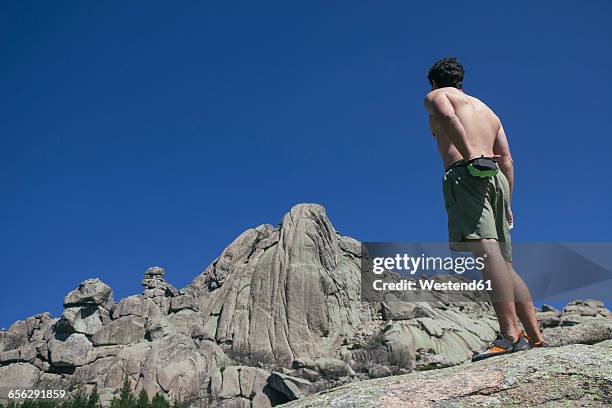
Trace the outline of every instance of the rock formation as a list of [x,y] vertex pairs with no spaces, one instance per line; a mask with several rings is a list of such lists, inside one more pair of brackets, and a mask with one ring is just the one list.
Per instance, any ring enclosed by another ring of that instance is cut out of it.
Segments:
[[[486,303],[445,301],[412,303],[395,302],[388,298],[378,303],[361,303],[360,242],[336,232],[322,206],[302,203],[291,209],[277,228],[267,224],[243,232],[199,275],[186,287],[178,290],[166,281],[165,269],[158,267],[146,269],[142,282],[143,292],[115,302],[111,288],[98,279],[87,279],[65,297],[63,314],[57,319],[45,313],[15,322],[7,331],[0,331],[0,385],[16,388],[92,389],[96,385],[104,407],[108,406],[126,376],[136,392],[144,388],[150,395],[157,393],[198,406],[239,407],[267,407],[302,398],[317,392],[355,382],[418,370],[455,366],[466,361],[494,337],[497,326],[492,310]],[[610,314],[600,301],[575,301],[559,311],[547,306],[537,316],[555,344],[592,343],[612,338]]]
[[451,407],[455,408],[506,407],[606,407],[612,406],[612,342],[608,340],[591,346],[578,344],[554,348],[536,349],[493,358],[472,364],[360,382],[340,387],[336,389],[292,402],[283,406],[287,408],[317,408],[321,407],[336,408],[354,407],[369,408],[392,408],[399,407],[426,408]]

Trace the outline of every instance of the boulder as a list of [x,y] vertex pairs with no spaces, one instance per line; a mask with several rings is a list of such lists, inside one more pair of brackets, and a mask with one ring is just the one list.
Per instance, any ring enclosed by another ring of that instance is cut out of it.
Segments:
[[48,345],[51,365],[57,367],[74,367],[83,365],[89,361],[89,353],[92,349],[92,344],[84,334],[78,333],[74,333],[65,338],[59,336],[51,340]]
[[371,368],[369,371],[369,376],[372,378],[380,378],[389,376],[393,374],[392,370],[388,367],[384,366],[378,366]]
[[66,307],[58,324],[57,330],[70,333],[73,332],[82,333],[91,336],[103,327],[103,325],[107,324],[111,321],[110,316],[110,312],[105,308],[94,305],[88,305],[84,306]]
[[25,343],[25,339],[19,335],[9,331],[0,331],[0,352],[17,349],[20,346]]
[[210,379],[209,391],[211,396],[215,399],[218,399],[221,392],[222,387],[223,383],[223,374],[221,370],[217,368],[217,369],[213,370]]
[[178,291],[164,279],[165,271],[163,268],[155,266],[148,268],[145,272],[144,277],[141,283],[145,290],[145,297],[172,296],[178,296]]
[[552,311],[545,311],[536,313],[536,318],[541,329],[551,327],[555,327],[561,325],[561,319],[558,312]]
[[267,383],[268,372],[262,369],[254,367],[242,366],[239,371],[240,393],[243,397],[251,399],[258,393],[262,392]]
[[197,302],[195,298],[192,294],[182,294],[175,297],[171,299],[170,313],[179,311],[185,309],[189,309],[193,311],[198,311],[198,307]]
[[202,318],[200,314],[190,309],[182,309],[178,312],[169,314],[165,319],[175,328],[175,332],[183,334],[189,337],[200,338],[210,338],[206,335],[205,330],[202,326]]
[[21,360],[20,357],[20,350],[18,349],[13,349],[6,351],[0,352],[0,364],[8,364],[18,362]]
[[348,364],[343,361],[339,359],[329,358],[322,358],[316,360],[316,366],[318,370],[321,374],[327,378],[333,379],[337,379],[341,377],[349,376],[353,376],[355,374]]
[[271,408],[272,406],[268,396],[261,392],[257,392],[253,398],[251,402],[251,408]]
[[312,359],[307,357],[299,357],[301,358],[296,358],[292,363],[292,367],[296,369],[303,368],[314,369],[317,367],[317,363]]
[[312,383],[309,381],[304,379],[283,374],[279,372],[272,372],[272,374],[268,377],[267,382],[270,386],[287,397],[289,400],[293,400],[305,397],[312,392]]
[[568,328],[560,327],[545,329],[542,333],[543,338],[552,346],[557,346],[569,344],[592,344],[606,340],[612,339],[612,319],[608,318],[599,318],[597,319],[590,319]]
[[138,362],[139,384],[146,390],[149,395],[153,395],[158,392],[164,392],[170,398],[183,401],[195,398],[208,380],[210,374],[215,368],[215,358],[210,355],[204,355],[201,348],[189,337],[180,334],[176,334],[163,337],[150,343],[151,348],[144,358]]
[[294,376],[305,379],[312,382],[315,382],[321,379],[321,374],[317,371],[312,369],[306,368],[300,368],[295,370],[294,371]]
[[223,380],[221,390],[219,394],[219,399],[228,399],[242,395],[241,394],[239,376],[239,372],[238,367],[234,366],[226,367],[223,373]]
[[[257,395],[263,395],[264,389],[267,385],[268,372],[260,368],[244,366],[230,366],[221,370],[216,368],[211,376],[210,389],[211,394],[215,401],[219,403],[228,402],[225,400],[239,400],[244,399],[248,401],[254,399]],[[260,406],[266,406],[261,396],[258,399],[258,404],[264,404]],[[269,406],[270,402],[266,395],[266,399]]]
[[30,334],[28,329],[28,325],[26,321],[24,320],[18,320],[15,322],[9,327],[8,332],[24,340],[25,342],[28,339]]
[[49,312],[44,312],[30,317],[26,319],[26,323],[28,335],[30,341],[34,341],[39,340],[42,336],[42,332],[48,327],[51,322],[51,316]]
[[123,299],[121,299],[116,308],[113,312],[113,319],[117,319],[121,317],[126,316],[132,315],[140,317],[146,317],[145,302],[144,304],[142,295],[133,295]]
[[27,363],[20,363],[22,362],[0,366],[0,382],[3,393],[0,396],[0,403],[5,396],[9,389],[31,389],[35,388],[41,374],[40,370],[31,364]]
[[145,272],[145,277],[163,277],[165,274],[165,269],[161,267],[155,266],[153,266],[148,268]]
[[209,340],[214,340],[216,335],[218,322],[219,318],[215,315],[211,315],[208,319],[205,324],[204,329],[204,338],[211,339]]
[[109,310],[111,310],[114,303],[112,297],[112,289],[98,278],[82,281],[77,288],[66,295],[64,299],[64,307],[91,305],[101,306]]
[[559,312],[557,309],[552,306],[547,304],[543,304],[541,310],[541,312],[552,312],[556,314],[560,313]]
[[129,344],[144,340],[145,334],[145,324],[142,318],[132,315],[128,315],[113,321],[107,325],[102,327],[93,334],[92,341],[95,346],[119,344]]
[[142,293],[143,299],[151,301],[156,304],[164,315],[168,314],[170,307],[172,298],[178,295],[179,291],[171,285],[164,279],[165,271],[163,268],[157,267],[151,267],[146,270],[143,279],[141,283],[144,289],[143,294]]

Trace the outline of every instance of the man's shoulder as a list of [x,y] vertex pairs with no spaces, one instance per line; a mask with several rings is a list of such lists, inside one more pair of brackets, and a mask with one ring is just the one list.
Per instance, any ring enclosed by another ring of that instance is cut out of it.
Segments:
[[438,95],[442,95],[448,93],[448,89],[450,88],[438,88],[427,93],[425,98],[428,99],[428,98],[431,99]]
[[431,106],[437,98],[438,98],[446,94],[444,91],[445,88],[438,88],[440,89],[433,90],[426,94],[424,101],[425,106]]
[[461,97],[468,96],[460,90],[456,88],[452,87],[444,87],[433,90],[426,94],[425,101],[431,101],[442,96],[446,96],[450,98],[459,96]]

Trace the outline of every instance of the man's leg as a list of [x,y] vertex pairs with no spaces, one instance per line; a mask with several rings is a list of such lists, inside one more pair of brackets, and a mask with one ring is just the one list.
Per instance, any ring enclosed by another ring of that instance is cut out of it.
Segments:
[[470,241],[471,252],[480,257],[484,257],[484,268],[483,272],[485,279],[491,281],[492,292],[490,296],[500,327],[500,333],[509,340],[516,341],[519,335],[519,331],[516,325],[517,317],[514,298],[515,294],[513,279],[508,272],[508,268],[506,262],[502,256],[497,240],[493,239],[483,239]]
[[511,261],[506,261],[507,268],[510,274],[513,283],[514,291],[514,298],[516,314],[520,320],[528,335],[532,344],[536,342],[541,342],[542,338],[538,323],[536,318],[534,306],[529,289],[514,269]]

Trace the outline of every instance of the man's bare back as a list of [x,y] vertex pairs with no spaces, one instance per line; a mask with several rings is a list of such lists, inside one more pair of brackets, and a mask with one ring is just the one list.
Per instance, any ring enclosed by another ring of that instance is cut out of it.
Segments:
[[[489,107],[477,98],[467,95],[461,90],[454,87],[441,87],[433,86],[433,90],[426,95],[425,105],[429,114],[429,122],[432,133],[436,139],[440,154],[446,168],[451,164],[459,160],[467,160],[483,155],[487,157],[495,157],[501,170],[508,180],[510,188],[510,200],[514,186],[514,164],[504,129],[499,118]],[[509,209],[510,222],[514,222],[511,209]]]
[[[456,161],[470,157],[464,157],[457,146],[453,143],[452,138],[445,130],[443,124],[436,116],[447,114],[452,110],[463,127],[468,138],[467,142],[468,156],[495,156],[494,148],[497,137],[500,135],[501,123],[499,119],[489,107],[477,98],[467,95],[462,91],[453,87],[446,87],[432,90],[426,97],[425,103],[429,112],[429,122],[432,133],[437,141],[438,149],[443,160],[445,167]],[[444,112],[437,112],[441,107]]]

